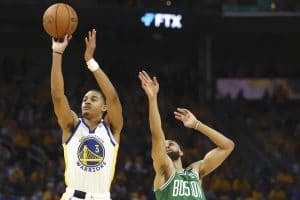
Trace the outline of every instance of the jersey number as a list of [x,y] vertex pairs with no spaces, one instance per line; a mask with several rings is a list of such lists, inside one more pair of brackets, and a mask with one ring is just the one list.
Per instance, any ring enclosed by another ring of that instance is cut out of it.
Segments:
[[99,153],[99,145],[95,145],[95,152],[98,153]]

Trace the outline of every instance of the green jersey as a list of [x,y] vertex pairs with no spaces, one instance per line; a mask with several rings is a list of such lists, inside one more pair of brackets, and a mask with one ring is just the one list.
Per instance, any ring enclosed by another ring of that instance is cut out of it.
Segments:
[[201,181],[197,172],[196,174],[191,168],[187,168],[182,172],[175,172],[164,185],[160,188],[154,191],[157,200],[206,200],[204,193],[201,187]]

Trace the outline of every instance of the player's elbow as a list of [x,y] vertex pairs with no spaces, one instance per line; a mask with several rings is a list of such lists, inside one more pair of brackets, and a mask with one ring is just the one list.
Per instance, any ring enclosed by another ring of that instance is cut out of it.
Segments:
[[227,145],[226,145],[229,151],[232,152],[235,147],[235,143],[231,140],[230,139],[227,141]]
[[64,93],[59,92],[51,90],[51,94],[52,98],[53,101],[58,102],[62,101],[65,97]]

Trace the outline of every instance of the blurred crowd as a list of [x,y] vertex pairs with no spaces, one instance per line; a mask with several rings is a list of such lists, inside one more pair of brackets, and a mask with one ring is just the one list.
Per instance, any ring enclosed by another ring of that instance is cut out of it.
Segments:
[[[300,152],[300,125],[298,115],[300,111],[299,101],[292,101],[287,99],[284,93],[276,92],[274,96],[267,96],[263,99],[254,101],[245,100],[242,95],[235,99],[205,99],[201,89],[197,90],[197,85],[201,84],[198,71],[189,67],[187,63],[177,61],[173,63],[167,62],[157,63],[154,68],[145,67],[152,74],[157,74],[160,85],[159,104],[164,128],[167,138],[176,139],[183,146],[184,154],[183,161],[185,166],[190,163],[200,159],[214,146],[207,138],[196,132],[187,129],[175,120],[172,113],[179,106],[188,107],[202,121],[222,132],[236,143],[236,148],[233,153],[216,171],[204,178],[203,187],[208,200],[300,200],[300,162],[297,156]],[[42,200],[58,200],[65,189],[64,180],[64,163],[61,139],[61,133],[54,115],[50,94],[49,73],[49,67],[39,68],[43,73],[35,72],[30,66],[36,63],[26,57],[17,60],[12,56],[2,57],[0,70],[0,200],[15,200],[19,199]],[[111,189],[112,200],[154,200],[152,189],[154,174],[150,153],[151,147],[151,140],[148,122],[148,108],[146,99],[137,79],[137,69],[131,68],[119,60],[117,64],[104,68],[116,87],[122,101],[125,122],[122,134],[115,176]],[[75,71],[73,66],[64,69],[66,87],[66,92],[72,108],[79,114],[82,96],[87,90],[95,86],[92,76],[86,71]]]
[[201,1],[193,0],[184,1],[174,0],[160,0],[156,1],[146,0],[87,0],[83,1],[79,0],[67,0],[63,1],[55,0],[27,0],[26,2],[18,0],[0,0],[0,3],[7,3],[14,4],[12,3],[21,4],[43,4],[47,5],[64,2],[77,7],[96,7],[127,8],[173,8],[196,9],[201,9],[201,10],[205,9],[216,8],[220,7],[220,1],[216,0],[209,0],[211,1],[205,0]]
[[[152,75],[156,75],[160,83],[159,104],[163,125],[167,138],[175,139],[183,146],[184,154],[183,161],[185,166],[202,158],[214,145],[205,137],[195,131],[186,129],[173,116],[173,111],[178,107],[185,107],[191,110],[200,120],[217,129],[233,140],[236,145],[234,152],[216,171],[204,178],[203,187],[208,200],[300,200],[300,125],[299,121],[300,101],[288,99],[285,93],[279,90],[272,96],[266,95],[263,99],[249,101],[241,95],[236,99],[224,98],[215,100],[213,83],[219,77],[243,78],[247,77],[286,78],[300,78],[299,62],[300,42],[298,33],[255,33],[237,33],[225,32],[212,34],[212,52],[206,53],[208,40],[204,40],[207,33],[201,34],[186,31],[180,32],[131,30],[125,27],[111,31],[100,26],[96,41],[101,41],[97,47],[96,58],[111,79],[118,92],[123,106],[124,124],[115,174],[111,189],[112,200],[154,200],[154,195],[152,190],[154,175],[151,157],[151,139],[149,129],[147,100],[141,88],[137,75],[139,70],[145,69]],[[65,189],[64,178],[64,162],[61,135],[53,109],[50,93],[50,69],[51,61],[50,38],[41,34],[40,27],[24,23],[25,31],[14,26],[0,26],[0,196],[0,200],[58,200]],[[296,11],[299,7],[299,0],[264,0],[260,1],[244,0],[191,0],[187,1],[171,0],[152,1],[148,0],[70,0],[65,2],[80,6],[104,6],[138,8],[156,8],[167,7],[201,9],[220,9],[223,2],[232,5],[247,5],[260,2],[275,3],[278,10]],[[64,55],[64,69],[66,94],[73,110],[80,114],[80,105],[83,94],[89,90],[97,87],[91,74],[84,67],[83,59],[75,60],[82,57],[82,38],[86,27],[81,27],[74,35],[73,40]],[[0,0],[0,3],[52,4],[59,1],[45,0]],[[73,46],[81,50],[75,51]]]
[[274,12],[275,11],[299,11],[300,9],[300,4],[298,0],[225,0],[223,1],[224,9],[224,10],[239,11],[246,11],[250,12],[261,11],[270,11]]
[[0,0],[0,3],[7,3],[14,4],[12,3],[23,4],[44,4],[49,5],[55,3],[59,3],[64,2],[75,6],[82,7],[101,7],[105,6],[115,8],[166,8],[166,9],[170,8],[190,10],[213,11],[220,11],[222,6],[223,5],[231,7],[236,7],[235,11],[236,10],[243,11],[248,10],[244,7],[251,6],[257,6],[256,10],[265,11],[300,11],[300,4],[298,0],[200,0],[202,1],[192,0],[181,1],[179,0],[159,0],[155,1],[147,0],[84,0],[86,1],[78,0],[67,0],[63,1],[53,0],[28,0],[24,1],[18,0]]

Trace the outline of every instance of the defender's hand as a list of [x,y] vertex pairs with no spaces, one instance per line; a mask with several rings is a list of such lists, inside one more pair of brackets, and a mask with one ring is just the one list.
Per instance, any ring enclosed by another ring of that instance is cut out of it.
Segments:
[[153,77],[153,79],[151,79],[147,72],[143,71],[141,73],[140,71],[138,76],[141,82],[142,87],[147,95],[149,97],[147,98],[157,97],[157,96],[159,89],[159,84],[156,77]]
[[93,30],[88,32],[88,36],[86,37],[85,38],[86,49],[85,51],[84,58],[86,62],[93,58],[96,47],[96,31],[94,28]]
[[177,108],[177,111],[174,112],[175,118],[183,122],[184,126],[190,128],[195,128],[197,123],[198,123],[198,121],[196,117],[187,109],[183,108]]

